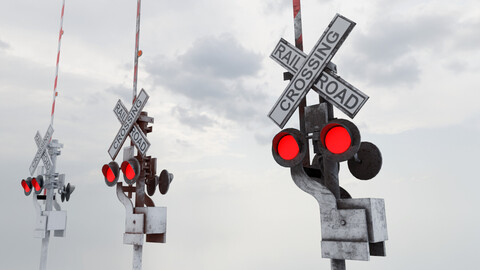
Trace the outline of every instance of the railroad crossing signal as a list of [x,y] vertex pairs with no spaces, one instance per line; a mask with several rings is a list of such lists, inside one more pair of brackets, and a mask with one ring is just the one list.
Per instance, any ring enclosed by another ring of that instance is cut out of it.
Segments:
[[337,14],[329,25],[326,30],[314,46],[311,53],[307,56],[303,64],[299,66],[298,71],[294,75],[292,79],[284,91],[271,110],[268,115],[280,128],[284,127],[286,123],[299,105],[300,101],[304,98],[317,79],[335,54],[355,25],[354,22],[338,14]]
[[[340,187],[338,177],[339,163],[347,160],[350,172],[359,179],[367,180],[376,176],[381,169],[382,161],[381,153],[375,145],[369,142],[362,142],[358,127],[349,120],[334,118],[330,103],[336,106],[351,118],[355,116],[369,97],[337,75],[335,71],[326,66],[332,64],[330,60],[356,24],[338,13],[308,56],[282,38],[270,56],[294,75],[289,84],[268,115],[282,129],[311,87],[324,99],[318,104],[305,107],[300,119],[302,130],[291,128],[284,129],[275,135],[272,141],[272,155],[279,165],[290,168],[292,179],[299,188],[310,194],[318,201],[320,209],[322,244],[322,257],[332,259],[332,270],[345,270],[345,260],[368,260],[370,256],[385,256],[385,242],[388,238],[387,233],[384,200],[374,198],[353,199],[347,191]],[[308,157],[309,147],[309,140],[311,140],[315,156],[311,164]]]

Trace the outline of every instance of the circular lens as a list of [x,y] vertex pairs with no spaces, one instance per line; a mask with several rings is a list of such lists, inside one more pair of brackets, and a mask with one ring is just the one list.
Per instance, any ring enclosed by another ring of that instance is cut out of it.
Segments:
[[336,154],[341,154],[347,151],[351,145],[351,138],[349,133],[345,127],[341,126],[336,126],[328,130],[328,131],[325,137],[325,146],[331,153]]
[[281,158],[285,160],[291,160],[295,158],[297,156],[299,152],[299,148],[298,144],[295,139],[292,135],[285,135],[285,136],[281,138],[279,142],[277,147],[277,151]]
[[115,176],[112,169],[109,167],[107,171],[107,176],[106,174],[107,180],[107,181],[112,182],[115,180]]
[[132,180],[135,176],[135,172],[131,165],[132,164],[128,164],[125,169],[125,172],[124,172],[127,178],[127,179]]

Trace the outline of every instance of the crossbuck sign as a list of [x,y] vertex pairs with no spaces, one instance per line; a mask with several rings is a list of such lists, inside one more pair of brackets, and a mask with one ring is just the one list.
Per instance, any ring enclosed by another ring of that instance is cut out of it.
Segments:
[[299,105],[300,101],[304,98],[312,86],[320,95],[328,100],[352,118],[364,104],[369,97],[367,96],[332,72],[325,69],[327,65],[340,47],[355,25],[354,22],[338,14],[333,19],[313,48],[310,54],[306,55],[281,38],[270,58],[272,58],[283,66],[294,75],[292,79],[284,91],[271,110],[268,115],[280,128],[283,128]]
[[127,112],[126,108],[120,100],[117,103],[114,109],[116,115],[122,125],[110,147],[108,152],[113,161],[115,159],[122,146],[126,139],[127,135],[129,135],[139,151],[144,156],[150,145],[150,144],[136,122],[149,97],[143,88],[136,98],[133,104],[131,109]]
[[50,124],[45,135],[42,141],[42,138],[38,130],[34,138],[38,148],[35,156],[29,168],[30,174],[33,175],[37,167],[40,160],[41,159],[47,172],[50,172],[51,169],[53,164],[47,150],[47,147],[52,137],[53,133],[53,128]]

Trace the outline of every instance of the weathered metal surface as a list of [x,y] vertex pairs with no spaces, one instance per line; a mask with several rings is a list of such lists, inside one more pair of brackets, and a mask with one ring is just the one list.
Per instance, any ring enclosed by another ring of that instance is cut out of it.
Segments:
[[337,14],[327,28],[313,48],[311,53],[307,57],[303,64],[298,70],[284,91],[271,110],[268,115],[279,127],[283,128],[286,123],[298,106],[300,102],[306,95],[308,91],[341,45],[353,28],[355,24],[354,22],[338,14]]
[[316,132],[320,132],[323,127],[328,121],[328,111],[327,104],[325,103],[320,103],[322,104],[318,104],[305,107],[305,112],[306,132],[307,134]]
[[318,202],[320,206],[320,213],[324,212],[327,213],[331,212],[332,210],[336,210],[336,201],[335,197],[329,189],[320,183],[321,180],[316,181],[308,176],[301,165],[296,166],[291,168],[291,175],[294,182],[300,189],[313,196]]
[[366,213],[366,219],[368,226],[368,241],[373,243],[378,242],[386,241],[388,239],[386,219],[384,200],[376,198],[361,198],[359,199],[343,199],[337,200],[337,204],[339,209],[365,209]]
[[[318,80],[313,84],[312,88],[322,97],[333,104],[339,109],[351,118],[354,118],[369,98],[368,96],[336,74],[336,68],[333,64],[328,66],[322,71]],[[285,68],[292,74],[297,73],[299,69],[304,63],[307,55],[284,39],[281,38],[270,57]]]
[[368,142],[361,142],[360,147],[356,154],[356,157],[348,160],[348,167],[351,173],[358,179],[363,180],[367,180],[371,179],[377,175],[381,168],[382,164],[382,158],[380,150],[372,143]]
[[321,216],[321,229],[322,240],[335,241],[361,241],[368,242],[368,236],[366,214],[364,209],[358,209],[354,210],[342,210],[332,211],[329,213],[323,213]]
[[143,214],[135,214],[131,213],[126,216],[125,223],[125,232],[128,233],[134,233],[143,234],[145,233],[144,228],[145,224],[144,221],[145,219]]
[[346,268],[345,260],[331,259],[331,270],[345,270]]
[[322,258],[350,260],[356,260],[369,261],[369,247],[368,242],[357,242],[335,241],[321,241]]
[[141,270],[142,268],[142,258],[143,246],[142,244],[133,246],[133,253],[132,270]]
[[47,216],[39,215],[36,217],[36,221],[34,229],[34,237],[37,238],[45,238],[46,234],[47,218]]
[[386,256],[385,243],[386,242],[378,242],[376,243],[369,243],[370,255],[373,256]]
[[47,230],[65,230],[66,228],[67,215],[66,211],[45,211],[43,214],[48,217],[47,220]]
[[127,116],[111,145],[108,151],[109,154],[113,161],[115,159],[122,146],[131,130],[133,126],[136,122],[149,97],[147,93],[142,89],[135,100]]
[[144,233],[149,234],[162,234],[166,232],[166,219],[167,211],[166,207],[135,207],[134,212],[145,215],[145,222]]
[[124,244],[133,245],[143,245],[144,239],[144,234],[138,234],[128,233],[124,233],[123,238],[123,242]]

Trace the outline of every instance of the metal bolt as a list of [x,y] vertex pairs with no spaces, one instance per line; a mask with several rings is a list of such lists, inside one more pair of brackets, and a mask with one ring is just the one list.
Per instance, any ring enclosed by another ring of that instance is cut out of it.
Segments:
[[345,220],[341,220],[341,222],[340,222],[342,226],[345,226],[346,225],[346,221]]

